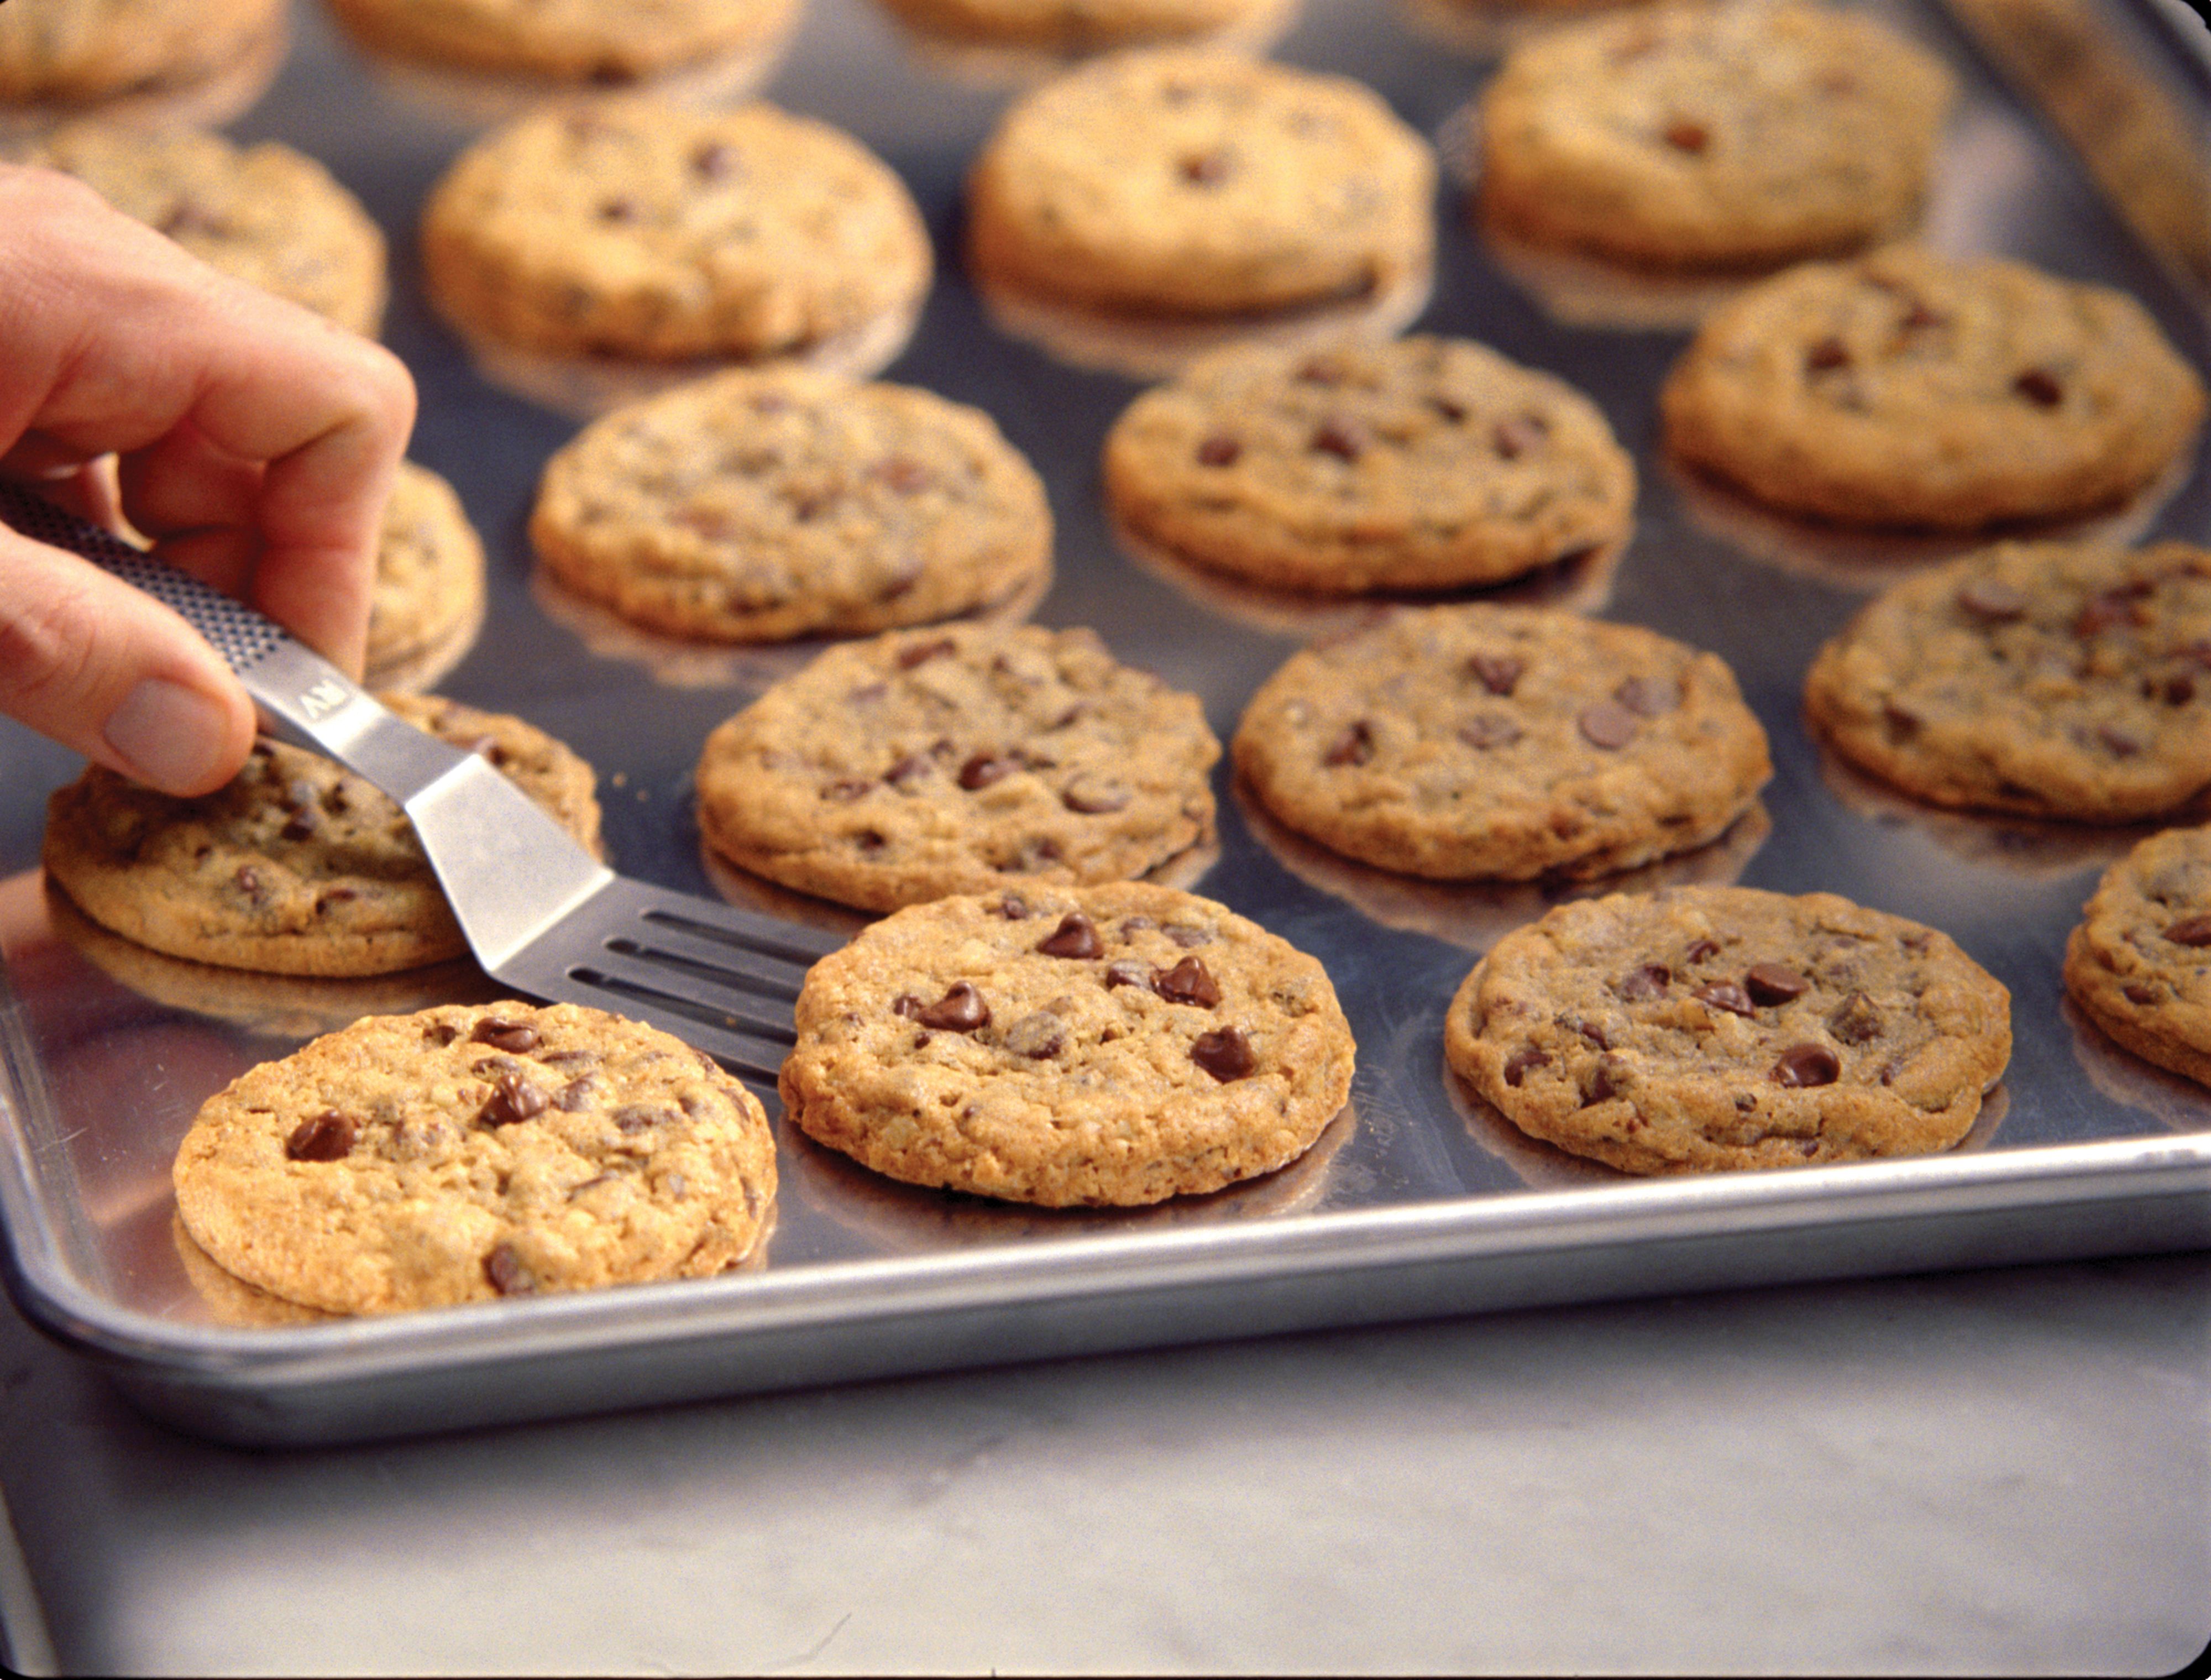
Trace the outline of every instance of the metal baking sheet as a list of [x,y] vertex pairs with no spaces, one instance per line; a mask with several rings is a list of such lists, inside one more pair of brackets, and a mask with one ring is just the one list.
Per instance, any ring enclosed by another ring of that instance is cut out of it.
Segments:
[[[1542,892],[1424,886],[1337,862],[1271,828],[1222,775],[1221,855],[1196,885],[1323,958],[1341,990],[1360,1046],[1354,1100],[1307,1159],[1267,1180],[1148,1210],[1050,1213],[904,1189],[852,1168],[783,1129],[779,1221],[763,1263],[725,1278],[366,1320],[246,1327],[224,1321],[173,1241],[168,1161],[198,1101],[239,1070],[353,1015],[481,989],[467,965],[354,986],[236,980],[119,953],[71,925],[36,873],[42,797],[78,767],[20,729],[0,731],[0,1194],[9,1286],[31,1319],[102,1368],[148,1413],[207,1437],[265,1446],[371,1438],[953,1366],[1603,1296],[2204,1246],[2211,1238],[2211,1095],[2111,1050],[2063,1004],[2058,952],[2098,870],[2136,836],[1945,817],[1889,800],[1823,762],[1799,725],[1797,682],[1810,653],[1872,587],[1942,550],[1930,544],[1823,541],[1715,500],[1657,458],[1654,396],[1694,299],[1610,288],[1493,247],[1463,215],[1456,178],[1439,202],[1443,250],[1421,330],[1468,335],[1570,378],[1600,400],[1645,470],[1636,537],[1616,569],[1550,585],[1573,606],[1656,628],[1728,655],[1772,736],[1778,771],[1760,816],[1711,852],[1635,878],[1729,878],[1789,892],[1825,889],[1945,927],[2013,989],[2018,1051],[1987,1116],[1960,1149],[1936,1159],[1639,1182],[1531,1145],[1468,1102],[1443,1067],[1440,1016],[1455,984],[1496,934],[1546,907]],[[424,192],[483,112],[367,64],[302,5],[287,68],[235,135],[284,139],[324,160],[391,234],[396,290],[385,337],[416,371],[424,399],[414,453],[458,486],[493,555],[493,606],[477,648],[441,685],[457,698],[532,718],[598,767],[612,852],[624,870],[697,892],[718,889],[692,825],[688,779],[704,734],[803,652],[652,645],[578,614],[533,581],[523,526],[540,466],[578,422],[482,377],[421,301],[412,229]],[[766,93],[864,136],[909,180],[937,236],[941,274],[912,346],[886,373],[987,408],[1045,474],[1058,520],[1058,575],[1037,617],[1095,627],[1121,654],[1199,694],[1224,739],[1255,684],[1343,610],[1252,600],[1124,552],[1101,512],[1096,452],[1139,379],[1110,367],[1072,365],[992,316],[964,281],[957,253],[960,176],[1010,87],[972,65],[915,52],[868,0],[815,0]],[[2202,277],[2145,244],[2065,141],[1951,13],[1896,0],[1887,13],[1953,60],[1966,88],[1924,236],[1947,250],[2003,252],[2135,292],[2198,365],[2211,366]],[[1488,70],[1483,33],[1408,0],[1307,0],[1277,56],[1365,79],[1453,156],[1458,115]],[[2200,455],[2182,480],[2105,526],[2134,537],[2211,537],[2211,473]],[[2204,86],[2168,53],[2160,84],[2200,124]]]

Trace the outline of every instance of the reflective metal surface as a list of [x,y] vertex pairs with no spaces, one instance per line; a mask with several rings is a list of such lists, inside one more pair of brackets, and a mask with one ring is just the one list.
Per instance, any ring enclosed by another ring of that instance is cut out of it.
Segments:
[[[346,1439],[964,1363],[1657,1290],[2195,1246],[2211,1241],[2211,1095],[2111,1050],[2063,1004],[2057,955],[2096,873],[2135,835],[1989,823],[1915,810],[1825,762],[1800,726],[1797,682],[1813,652],[1870,590],[1941,547],[1810,537],[1683,482],[1655,454],[1655,388],[1683,341],[1692,296],[1620,290],[1490,246],[1464,217],[1456,182],[1440,202],[1439,269],[1420,330],[1471,336],[1575,381],[1600,402],[1645,469],[1635,538],[1614,568],[1542,582],[1532,592],[1724,652],[1772,736],[1777,773],[1762,813],[1710,852],[1635,878],[1725,878],[1790,892],[1824,889],[1944,927],[2013,989],[2017,1052],[1985,1119],[1959,1152],[1934,1161],[1641,1183],[1533,1146],[1469,1103],[1442,1066],[1442,1007],[1481,949],[1547,904],[1536,889],[1434,887],[1362,870],[1277,831],[1223,777],[1221,852],[1194,884],[1324,959],[1360,1043],[1354,1101],[1308,1158],[1269,1180],[1164,1208],[1107,1214],[1003,1208],[888,1185],[784,1131],[779,1221],[763,1264],[726,1279],[368,1321],[238,1325],[189,1271],[171,1234],[169,1155],[200,1100],[236,1073],[358,1013],[485,992],[465,966],[348,986],[216,975],[119,947],[48,900],[35,873],[41,801],[76,765],[18,730],[0,735],[1,1185],[11,1286],[27,1315],[108,1370],[147,1410],[188,1429],[247,1442]],[[807,651],[673,648],[608,626],[533,579],[523,529],[539,469],[578,422],[484,378],[421,301],[412,234],[418,206],[468,125],[361,63],[309,11],[276,88],[233,131],[286,139],[325,161],[391,234],[396,293],[385,337],[417,373],[424,403],[414,453],[458,487],[492,553],[494,603],[477,647],[439,686],[463,701],[519,713],[561,737],[598,767],[609,853],[621,871],[690,892],[742,891],[701,855],[690,813],[691,769],[706,731]],[[1094,627],[1120,654],[1200,694],[1224,739],[1248,694],[1295,646],[1357,610],[1257,599],[1125,550],[1104,517],[1096,463],[1106,427],[1139,385],[1124,372],[1067,364],[990,312],[960,271],[960,178],[1009,88],[909,48],[865,0],[817,0],[767,94],[866,137],[913,186],[937,235],[941,273],[911,348],[886,373],[987,408],[1044,474],[1058,522],[1058,575],[1037,617]],[[1954,59],[1967,88],[1925,235],[1946,250],[2003,252],[2135,292],[2199,366],[2211,366],[2202,299],[2135,240],[2091,179],[1941,13],[1900,4],[1889,12]],[[1277,55],[1366,79],[1451,155],[1458,114],[1487,70],[1464,37],[1391,0],[1311,0]],[[2211,541],[2211,476],[2202,458],[2110,530]],[[748,901],[846,928],[857,919],[749,893]]]

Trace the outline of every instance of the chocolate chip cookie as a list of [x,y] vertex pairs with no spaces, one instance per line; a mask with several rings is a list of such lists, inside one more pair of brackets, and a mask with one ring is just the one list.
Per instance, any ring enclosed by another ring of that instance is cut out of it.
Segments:
[[781,1074],[781,1093],[793,1123],[809,1137],[893,1179],[1043,1205],[1137,1205],[1216,1189],[1280,1168],[1307,1149],[1348,1097],[1355,1051],[1350,1030],[1321,965],[1263,927],[1207,899],[1148,883],[1119,882],[1076,889],[1042,887],[953,897],[903,910],[872,925],[810,971],[797,1007],[798,1040]]
[[1735,3],[1635,7],[1533,35],[1507,54],[1479,100],[1479,196],[1483,215],[1518,238],[1635,265],[1669,268],[1769,267],[1799,258],[1853,251],[1905,230],[1927,189],[1955,91],[1954,78],[1934,52],[1870,15],[1821,4]]
[[1851,525],[1972,531],[2007,522],[2051,522],[2104,511],[2147,488],[2180,458],[2197,433],[2206,405],[2203,383],[2136,300],[2111,288],[2069,281],[2022,263],[1995,258],[1960,259],[1899,246],[1843,264],[1804,263],[1749,287],[1711,312],[1669,373],[1660,392],[1665,444],[1675,458],[1779,512]]
[[885,9],[923,40],[957,48],[986,48],[1066,57],[1172,42],[1243,45],[1269,35],[1295,8],[1294,0],[881,0]]
[[549,572],[574,591],[647,628],[683,637],[739,642],[866,633],[959,616],[1041,585],[1050,576],[1053,523],[1041,479],[985,413],[921,388],[784,369],[731,372],[627,405],[590,425],[547,464],[530,526],[535,549]]
[[1548,609],[1476,603],[1389,611],[1367,626],[1296,652],[1251,696],[1230,745],[1244,784],[1276,819],[1337,852],[1386,870],[1438,879],[1592,879],[1714,840],[1752,807],[1772,772],[1766,736],[1723,659],[1639,626],[1607,622]]
[[288,45],[288,0],[42,0],[0,9],[0,112],[15,106],[56,115],[122,104],[152,110],[180,110],[219,124],[245,108],[268,84]]
[[517,351],[649,363],[796,359],[837,353],[857,343],[885,361],[909,331],[933,276],[933,250],[918,206],[900,177],[860,142],[835,127],[760,101],[704,112],[640,97],[585,105],[549,103],[500,126],[465,149],[433,187],[422,218],[422,256],[432,298],[462,332]]
[[481,538],[451,483],[429,468],[403,461],[382,518],[366,652],[366,682],[377,689],[424,687],[458,661],[480,629],[487,603],[487,564]]
[[[94,922],[154,950],[221,967],[324,977],[380,974],[465,955],[468,944],[403,810],[386,795],[330,759],[282,743],[262,741],[236,779],[209,796],[186,799],[155,792],[96,765],[50,798],[42,850],[46,876]],[[439,697],[399,694],[383,697],[397,713],[456,746],[482,753],[555,816],[580,842],[597,849],[600,817],[591,767],[563,744],[518,719],[480,712]]]
[[179,1215],[190,1235],[224,1271],[282,1299],[340,1314],[368,1314],[719,1273],[744,1260],[761,1240],[772,1210],[777,1176],[772,1137],[759,1100],[701,1053],[660,1030],[595,1010],[504,1002],[366,1018],[245,1073],[203,1106],[179,1149],[173,1172]]
[[380,228],[357,198],[317,160],[277,141],[239,145],[215,133],[88,120],[67,124],[19,152],[19,161],[61,171],[85,181],[116,208],[164,234],[212,267],[307,307],[357,333],[373,336],[380,324],[388,290],[386,242]]
[[354,39],[373,52],[437,66],[560,84],[607,88],[643,82],[722,58],[766,52],[780,42],[802,9],[797,0],[652,0],[651,4],[609,7],[593,0],[327,0],[333,15]]
[[1633,520],[1636,470],[1597,405],[1564,380],[1467,340],[1418,335],[1379,344],[1343,344],[1319,351],[1243,344],[1217,351],[1137,396],[1111,428],[1102,457],[1112,511],[1129,534],[1189,561],[1276,588],[1331,596],[1498,584],[1624,543]]
[[713,851],[766,880],[842,903],[880,910],[1018,881],[1067,884],[1141,876],[1211,838],[1216,810],[1208,773],[1221,752],[1197,698],[1118,660],[1090,630],[968,625],[902,631],[832,647],[712,731],[696,774],[699,824]]
[[2104,873],[2069,939],[2063,971],[2068,993],[2091,1020],[2115,1041],[2150,1063],[2211,1085],[2211,829],[2195,827],[2166,829],[2146,839]]
[[1427,279],[1433,263],[1435,167],[1432,149],[1372,91],[1352,81],[1221,51],[1166,46],[1112,52],[1054,78],[1016,100],[985,141],[968,178],[966,234],[970,266],[986,285],[1110,313],[1215,318],[1253,315],[1374,297]]
[[1445,1028],[1447,1064],[1523,1131],[1564,1149],[1639,1174],[1795,1166],[1945,1150],[1964,1137],[2009,1060],[2009,992],[1942,932],[1822,892],[1794,896],[1742,887],[1687,887],[1569,902],[1499,942],[1470,972],[1451,1000]]
[[2170,541],[2136,549],[2089,544],[2015,542],[1988,547],[1894,585],[1871,601],[1816,654],[1805,678],[1805,713],[1820,736],[1850,761],[1914,797],[1941,806],[2099,822],[2128,822],[2201,809],[2211,788],[2211,550]]

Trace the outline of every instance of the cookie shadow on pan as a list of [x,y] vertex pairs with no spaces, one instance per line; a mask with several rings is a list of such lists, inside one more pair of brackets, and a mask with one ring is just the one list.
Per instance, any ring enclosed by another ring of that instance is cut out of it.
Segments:
[[1853,528],[1793,515],[1765,506],[1748,494],[1660,447],[1655,453],[1655,466],[1670,486],[1692,527],[1725,543],[1748,558],[1808,580],[1860,593],[1872,593],[1917,571],[2008,540],[2048,540],[2128,546],[2143,540],[2162,506],[2191,476],[2193,456],[2179,460],[2145,489],[2119,506],[2065,519],[2011,522],[1973,531],[1950,532],[1881,527]]
[[907,1183],[880,1174],[804,1134],[784,1115],[777,1119],[782,1194],[875,1252],[901,1254],[1055,1239],[1141,1233],[1245,1222],[1317,1210],[1326,1203],[1338,1156],[1358,1127],[1355,1103],[1346,1103],[1302,1154],[1280,1168],[1215,1191],[1143,1205],[1051,1208]]
[[648,76],[599,84],[433,63],[387,49],[348,33],[346,42],[379,91],[416,120],[451,139],[466,140],[554,99],[579,105],[646,97],[681,108],[703,110],[732,105],[758,94],[781,68],[801,10],[793,6],[781,25],[759,40]]
[[108,99],[68,103],[0,104],[0,143],[23,141],[65,122],[89,118],[124,126],[154,130],[221,129],[249,112],[268,94],[289,58],[294,40],[288,11],[280,6],[270,25],[234,56],[202,76],[142,86]]
[[1208,610],[1263,632],[1309,641],[1354,628],[1391,608],[1430,606],[1473,601],[1550,608],[1591,616],[1607,605],[1633,535],[1632,528],[1616,540],[1553,562],[1505,581],[1434,591],[1368,591],[1356,594],[1329,595],[1275,589],[1231,573],[1209,569],[1130,530],[1117,516],[1108,513],[1111,533],[1119,549],[1131,562]]
[[1442,882],[1392,872],[1340,854],[1284,824],[1268,810],[1239,774],[1230,779],[1230,793],[1250,832],[1288,871],[1307,883],[1348,903],[1371,919],[1392,929],[1420,933],[1477,952],[1565,901],[1679,885],[1724,885],[1735,882],[1772,833],[1772,819],[1761,801],[1745,812],[1717,839],[1700,847],[1619,873],[1584,880]]
[[[1597,1185],[1646,1181],[1651,1177],[1710,1175],[1695,1172],[1652,1175],[1632,1173],[1550,1144],[1523,1131],[1445,1062],[1438,1070],[1451,1102],[1475,1144],[1503,1163],[1533,1190],[1580,1190]],[[2008,1109],[2008,1089],[2000,1082],[1988,1089],[1971,1126],[1958,1142],[1938,1154],[1951,1155],[1979,1151],[1990,1146]],[[1787,1167],[1714,1169],[1722,1171],[1786,1172]]]
[[1425,312],[1433,293],[1434,276],[1432,261],[1380,288],[1356,297],[1273,312],[1213,317],[1122,314],[1079,307],[1020,290],[969,268],[972,282],[987,317],[999,331],[1036,348],[1057,361],[1081,371],[1113,374],[1147,383],[1170,378],[1202,355],[1233,343],[1263,343],[1293,349],[1358,341],[1383,343],[1401,334]]
[[[849,937],[887,913],[865,910],[788,888],[754,873],[720,853],[701,835],[699,852],[702,869],[713,889],[733,906]],[[1138,878],[1152,883],[1186,891],[1193,889],[1221,859],[1222,849],[1216,832],[1183,849]],[[1016,891],[1021,883],[1019,876],[1006,876],[1001,885]]]
[[1917,829],[1947,853],[1974,864],[1992,867],[2028,878],[2049,878],[2110,867],[2142,840],[2182,816],[2125,824],[2064,821],[1951,808],[1918,799],[1842,755],[1808,719],[1805,731],[1814,749],[1821,782],[1846,810],[1881,828]]
[[778,354],[755,356],[712,355],[668,361],[636,361],[608,355],[561,355],[507,344],[454,318],[431,299],[440,319],[458,339],[472,368],[486,381],[507,394],[582,424],[619,409],[724,372],[746,367],[797,367],[856,379],[869,379],[880,373],[901,354],[917,331],[925,299],[920,297],[837,335]]
[[2123,1046],[2104,1031],[2069,995],[2060,999],[2058,1014],[2070,1033],[2076,1061],[2093,1087],[2101,1095],[2130,1110],[2145,1113],[2172,1131],[2193,1131],[2211,1129],[2211,1089],[2185,1076],[2153,1062]]
[[103,973],[138,995],[170,1010],[221,1022],[269,1039],[301,1040],[342,1028],[366,1016],[409,1013],[444,1003],[492,1003],[508,994],[470,959],[457,958],[394,973],[356,979],[278,975],[197,962],[140,946],[91,920],[49,881],[44,892],[50,925],[56,934]]
[[[677,688],[736,688],[756,693],[803,669],[819,653],[835,641],[862,639],[876,632],[855,632],[850,636],[814,635],[790,640],[744,642],[684,639],[629,622],[602,603],[578,592],[540,562],[531,566],[527,584],[533,600],[548,618],[573,635],[596,657],[637,664],[663,686]],[[1000,600],[941,622],[1013,625],[1027,622],[1052,586],[1052,573],[1048,567]],[[923,628],[918,623],[894,628]]]
[[924,76],[960,88],[984,93],[1031,88],[1069,72],[1096,56],[1120,50],[1174,45],[1260,56],[1270,52],[1299,20],[1303,0],[1262,0],[1242,16],[1208,30],[1159,31],[1145,36],[1051,43],[996,42],[963,38],[949,30],[936,28],[920,12],[908,17],[896,0],[885,0],[881,9],[897,33],[907,65]]

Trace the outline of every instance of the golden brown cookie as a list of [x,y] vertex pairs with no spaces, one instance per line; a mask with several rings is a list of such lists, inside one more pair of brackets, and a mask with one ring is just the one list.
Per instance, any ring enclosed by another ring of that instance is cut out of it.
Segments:
[[1169,863],[1212,836],[1216,807],[1208,773],[1221,752],[1197,699],[1120,661],[1088,630],[950,624],[833,646],[717,728],[707,738],[696,773],[700,824],[712,849],[758,876],[820,896],[878,911],[1010,882],[1065,884],[1136,877]]
[[1803,263],[1751,287],[1713,311],[1669,373],[1660,393],[1665,443],[1675,458],[1780,512],[1851,525],[1972,531],[2010,521],[2054,521],[2102,511],[2145,489],[2177,463],[2197,432],[2206,405],[2202,382],[2135,299],[2107,287],[2069,281],[2022,263],[1994,258],[1960,259],[1899,246],[1845,264]]
[[1139,395],[1112,424],[1102,463],[1109,504],[1127,533],[1192,563],[1281,589],[1330,596],[1493,585],[1624,543],[1633,519],[1636,470],[1596,404],[1566,382],[1469,340],[1418,336],[1376,344],[1348,343],[1317,350],[1242,344],[1215,352]]
[[681,637],[740,642],[862,633],[955,617],[1040,586],[1051,575],[1053,524],[1044,487],[1036,472],[984,411],[916,387],[789,369],[731,372],[627,405],[591,424],[547,464],[530,525],[533,544],[548,570],[572,590],[639,626]]
[[366,653],[367,683],[377,688],[424,687],[458,661],[480,628],[487,604],[487,564],[482,541],[451,483],[425,466],[403,461],[382,519]]
[[1151,47],[1108,54],[1053,79],[1015,101],[985,142],[968,179],[966,238],[971,266],[986,283],[1063,303],[1121,314],[1216,318],[1252,315],[1371,298],[1426,277],[1433,258],[1435,162],[1429,145],[1370,89],[1352,81],[1215,50]]
[[14,108],[58,117],[120,106],[150,113],[174,111],[212,121],[224,121],[251,103],[268,84],[288,44],[288,0],[38,0],[0,7],[0,118]]
[[1822,892],[1794,896],[1742,887],[1686,887],[1568,902],[1499,942],[1461,983],[1445,1020],[1447,1063],[1520,1129],[1567,1150],[1641,1174],[1795,1166],[1943,1150],[1964,1137],[2009,1060],[2009,992],[1942,932]]
[[857,139],[832,126],[758,100],[723,111],[694,112],[640,98],[587,105],[551,103],[506,124],[466,148],[433,187],[421,221],[425,276],[434,301],[463,332],[518,351],[650,363],[815,358],[864,342],[869,358],[887,358],[909,331],[933,276],[933,250],[918,207],[900,176]]
[[953,897],[910,907],[875,924],[810,972],[797,1005],[798,1043],[782,1070],[781,1090],[793,1123],[810,1137],[893,1179],[1044,1205],[1137,1205],[1208,1191],[1280,1168],[1307,1149],[1348,1098],[1355,1052],[1350,1030],[1320,964],[1262,927],[1210,901],[1144,882],[1073,889],[1046,887]]
[[1902,233],[1918,208],[1934,167],[1955,86],[1951,72],[1931,51],[1868,14],[1795,1],[1729,0],[1724,3],[1668,3],[1610,13],[1533,36],[1508,53],[1480,98],[1478,182],[1483,214],[1517,237],[1634,264],[1664,268],[1753,267],[1855,250]]
[[2211,788],[2211,549],[2174,542],[2134,549],[2093,544],[2019,542],[1994,545],[1893,585],[1860,610],[1816,655],[1805,677],[1805,712],[1818,734],[1847,760],[1917,798],[1947,807],[2098,822],[2129,822],[2200,809]]
[[[211,795],[187,799],[155,792],[96,765],[50,798],[42,855],[47,876],[94,922],[157,951],[217,966],[323,977],[379,974],[465,955],[468,945],[411,825],[397,804],[358,776],[319,755],[264,740],[237,777]],[[591,768],[563,744],[518,719],[480,712],[435,696],[401,694],[382,697],[398,715],[459,748],[481,752],[557,817],[581,843],[597,848],[600,817]]]
[[1338,852],[1383,869],[1436,879],[1591,879],[1714,840],[1751,808],[1772,773],[1766,735],[1723,659],[1638,626],[1594,621],[1553,609],[1479,604],[1389,611],[1364,628],[1317,643],[1292,656],[1249,701],[1231,743],[1237,768],[1253,795],[1278,821]]
[[85,120],[64,125],[21,152],[20,161],[53,168],[82,179],[116,208],[160,231],[213,267],[309,308],[355,332],[373,337],[379,327],[388,290],[386,245],[382,231],[357,198],[318,161],[278,141],[240,146],[217,134],[190,130],[154,130],[127,124]]
[[2195,827],[2166,829],[2143,840],[2102,875],[2069,937],[2063,969],[2067,992],[2089,1018],[2116,1042],[2147,1060],[2202,1083],[2211,1083],[2211,829]]
[[772,1137],[759,1100],[708,1058],[663,1031],[594,1010],[505,1002],[366,1018],[245,1074],[201,1107],[173,1168],[179,1215],[191,1237],[224,1272],[282,1299],[336,1313],[366,1314],[719,1273],[746,1259],[766,1232],[777,1184]]
[[615,87],[645,82],[720,58],[764,52],[780,42],[803,9],[800,0],[648,0],[648,3],[609,6],[594,0],[326,0],[333,15],[354,39],[374,52],[438,66],[566,84]]

